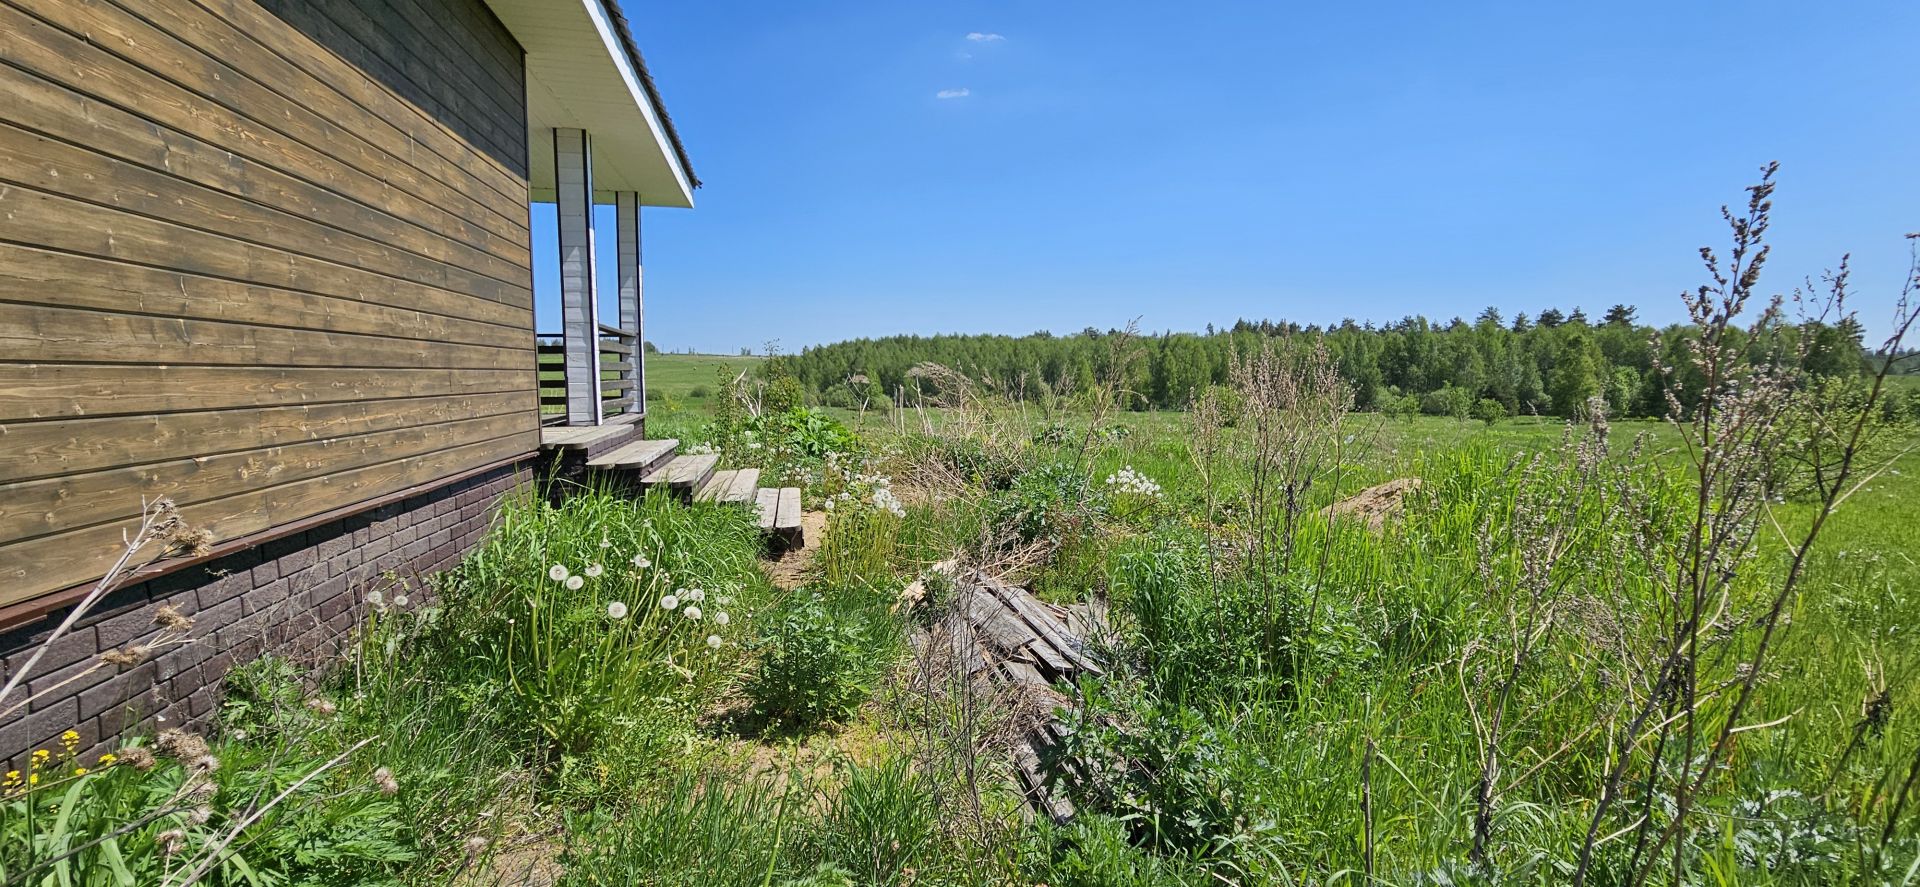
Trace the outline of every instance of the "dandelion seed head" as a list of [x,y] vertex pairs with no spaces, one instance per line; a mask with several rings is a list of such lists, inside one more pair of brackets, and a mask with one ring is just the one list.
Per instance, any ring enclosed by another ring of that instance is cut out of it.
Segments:
[[568,579],[570,574],[568,569],[563,564],[554,564],[549,569],[547,574],[552,581],[559,582],[564,582]]
[[568,576],[564,583],[565,587],[569,590],[578,590],[584,586],[584,580],[580,575]]
[[628,606],[622,602],[615,601],[609,603],[606,610],[608,618],[617,620],[622,619],[628,614]]
[[603,574],[604,568],[600,563],[591,564],[584,570],[584,574],[590,578],[598,578]]

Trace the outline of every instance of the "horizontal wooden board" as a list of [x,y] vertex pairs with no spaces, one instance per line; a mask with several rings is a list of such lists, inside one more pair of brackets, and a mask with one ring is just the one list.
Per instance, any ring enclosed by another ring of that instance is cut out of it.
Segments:
[[[251,245],[266,247],[335,265],[517,306],[531,307],[531,274],[509,280],[387,246],[379,241],[257,204],[251,201],[0,123],[0,181],[90,202],[101,215],[128,213],[157,219]],[[495,262],[489,268],[496,273],[518,275],[522,270]]]
[[0,422],[116,415],[140,415],[172,411],[190,411],[523,391],[532,390],[527,373],[501,370],[392,370],[368,369],[0,364]]
[[207,455],[223,454],[382,431],[519,412],[530,425],[535,422],[536,397],[530,390],[486,394],[417,397],[319,404],[66,419],[0,424],[0,484],[37,478],[150,463],[156,454]]
[[0,299],[172,318],[281,326],[297,329],[418,339],[455,344],[520,348],[532,341],[523,324],[499,324],[434,314],[341,296],[319,295],[128,263],[99,257],[50,251],[0,242]]
[[[222,172],[197,179],[182,175],[178,169],[156,169],[106,153],[93,143],[71,143],[16,126],[0,126],[0,167],[11,181],[41,190],[54,191],[107,207],[165,219],[204,230],[431,285],[507,301],[522,299],[532,283],[527,267],[427,232],[249,161],[183,155],[217,150],[186,141],[170,153],[196,173],[216,165]],[[494,293],[512,293],[510,300]]]
[[[260,488],[235,496],[188,506],[181,513],[190,526],[211,531],[216,541],[240,537],[455,474],[469,468],[533,452],[538,437],[530,430],[487,441],[478,441],[424,455],[380,463],[304,481]],[[121,552],[123,534],[134,528],[133,521],[91,527],[0,546],[0,606],[64,588],[105,572]]]
[[[304,31],[355,67],[365,71],[393,91],[438,116],[455,122],[470,142],[523,167],[527,167],[524,88],[510,90],[497,87],[490,78],[473,76],[484,63],[469,47],[459,47],[453,60],[438,40],[411,27],[401,5],[391,0],[258,0],[296,30]],[[466,13],[465,3],[439,0],[437,14],[444,16]]]
[[295,444],[216,455],[196,456],[131,467],[73,474],[0,486],[0,539],[20,540],[138,516],[142,500],[168,496],[181,506],[231,496],[264,486],[299,481],[397,459],[418,456],[477,440],[488,440],[537,427],[530,413],[515,413],[356,435],[326,438]]
[[142,216],[120,213],[62,196],[18,187],[0,188],[0,216],[9,222],[0,232],[0,239],[28,246],[111,258],[126,262],[325,295],[363,298],[384,304],[453,317],[462,316],[504,325],[531,324],[530,305],[511,305],[319,261]]
[[[239,114],[228,105],[181,86],[50,23],[31,17],[12,5],[0,4],[0,30],[11,38],[0,42],[0,60],[173,129],[289,172],[376,208],[406,203],[400,214],[415,217],[413,202],[423,202],[451,216],[464,218],[517,247],[526,247],[529,235],[523,204],[517,210],[498,194],[481,195],[450,188],[418,172],[401,158],[386,156],[334,125],[330,130],[301,118],[274,117],[273,124],[297,130],[298,136]],[[108,13],[99,6],[35,2],[35,12],[67,21],[78,12]],[[209,94],[225,95],[211,70],[204,70],[194,77]],[[292,108],[283,100],[260,105],[261,112]]]
[[372,205],[343,195],[326,183],[313,183],[284,167],[234,152],[202,138],[157,125],[150,120],[25,71],[0,64],[0,89],[10,97],[9,121],[21,127],[87,147],[116,158],[240,195],[260,203],[363,232],[425,254],[452,256],[462,249],[479,252],[519,268],[528,266],[528,247],[502,239],[458,216],[395,189],[384,204]]
[[5,302],[9,295],[0,288],[0,359],[27,362],[80,362],[126,364],[162,364],[187,361],[206,366],[298,366],[415,369],[522,370],[532,382],[531,349],[442,343],[425,340],[308,330],[234,322],[194,320]]
[[[510,169],[428,114],[367,77],[341,76],[340,57],[308,36],[290,28],[257,3],[226,0],[197,0],[142,6],[143,18],[213,57],[227,61],[277,93],[296,99],[331,119],[370,118],[374,122],[357,133],[397,156],[406,156],[414,165],[452,187],[465,189],[477,182],[509,199],[524,199],[526,171]],[[524,64],[516,44],[509,59],[496,55],[491,65],[512,65],[522,80],[519,92],[524,95]]]

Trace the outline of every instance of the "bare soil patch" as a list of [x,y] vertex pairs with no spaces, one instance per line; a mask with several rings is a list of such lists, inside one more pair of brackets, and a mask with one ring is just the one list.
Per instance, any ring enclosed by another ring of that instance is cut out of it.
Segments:
[[1382,529],[1386,520],[1397,515],[1403,510],[1405,497],[1421,487],[1421,479],[1417,477],[1407,477],[1392,480],[1366,489],[1328,507],[1325,513],[1330,517],[1352,517],[1364,522],[1369,529],[1377,532]]

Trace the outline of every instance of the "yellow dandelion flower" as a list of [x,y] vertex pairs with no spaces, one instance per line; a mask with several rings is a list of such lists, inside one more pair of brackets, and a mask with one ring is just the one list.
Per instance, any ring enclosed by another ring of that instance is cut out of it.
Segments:
[[39,773],[31,773],[28,778],[28,785],[33,786],[39,784],[40,778]]

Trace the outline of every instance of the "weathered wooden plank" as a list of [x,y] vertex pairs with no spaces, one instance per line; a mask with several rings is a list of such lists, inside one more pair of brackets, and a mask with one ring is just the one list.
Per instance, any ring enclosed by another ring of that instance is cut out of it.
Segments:
[[1070,637],[1061,621],[1047,611],[1024,589],[989,579],[983,581],[983,586],[997,597],[1038,634],[1042,640],[1070,665],[1069,671],[1084,671],[1094,674],[1102,673],[1100,668],[1081,653],[1081,644],[1077,639]]
[[725,504],[749,504],[753,502],[754,496],[762,471],[757,468],[746,468],[736,471],[731,486],[719,495],[718,500]]
[[490,440],[533,428],[530,414],[517,413],[340,437],[333,437],[283,446],[214,455],[195,455],[153,463],[0,485],[0,539],[19,540],[138,516],[141,500],[167,496],[181,505],[230,497],[267,484],[282,484],[349,471],[363,466],[435,452],[470,442]]
[[525,391],[533,389],[530,371],[482,370],[396,370],[368,369],[0,364],[0,421],[147,414],[172,411],[204,410]]
[[106,310],[179,319],[274,325],[298,329],[408,338],[455,344],[526,349],[532,340],[524,322],[508,325],[450,317],[349,298],[314,294],[130,264],[101,257],[69,254],[0,242],[0,298],[12,301]]
[[644,476],[641,482],[647,486],[665,485],[678,494],[688,495],[704,483],[714,472],[719,458],[717,454],[678,455],[662,467]]
[[[9,181],[36,189],[65,194],[106,207],[167,220],[206,231],[407,280],[516,304],[531,292],[531,271],[526,267],[446,239],[245,161],[226,160],[213,185],[174,172],[157,170],[101,152],[92,145],[83,148],[14,126],[0,126],[0,167]],[[289,201],[273,186],[285,184],[298,193]],[[182,154],[195,145],[186,141],[175,153]]]
[[[488,441],[479,441],[423,455],[386,462],[288,484],[264,487],[234,496],[183,507],[182,514],[189,524],[212,532],[216,541],[240,537],[454,474],[468,468],[533,452],[538,437],[531,430]],[[131,528],[131,522],[99,525],[0,546],[0,605],[20,601],[101,575],[119,554],[123,533]]]
[[721,470],[713,473],[708,480],[697,489],[694,494],[694,500],[700,502],[718,502],[725,493],[730,490],[739,474],[739,470]]
[[634,471],[644,474],[653,470],[672,457],[679,443],[676,438],[635,441],[588,460],[586,464],[590,467]]
[[0,188],[0,216],[9,221],[5,236],[10,242],[79,254],[101,256],[131,263],[318,294],[362,299],[452,317],[462,316],[505,325],[528,323],[530,316],[528,305],[510,305],[312,259],[151,218],[110,211],[62,196],[23,188]]
[[[0,58],[55,84],[66,84],[99,100],[140,114],[159,124],[280,169],[374,207],[393,207],[401,216],[414,217],[420,202],[476,223],[493,235],[523,249],[529,242],[528,224],[497,194],[478,202],[473,195],[449,188],[335,128],[325,149],[235,112],[231,107],[155,75],[149,70],[8,5],[0,4],[0,30],[12,38],[0,43]],[[72,16],[72,10],[88,11],[99,8],[60,4],[38,4],[35,12]],[[203,85],[216,82],[212,70],[203,70],[195,79]],[[262,104],[262,109],[285,110],[289,102]],[[321,138],[308,131],[308,139]]]
[[0,483],[139,464],[177,456],[232,453],[311,441],[513,413],[534,422],[535,398],[531,390],[488,394],[419,397],[323,404],[71,419],[0,424]]
[[784,487],[779,489],[779,497],[772,531],[774,540],[779,544],[788,548],[798,547],[804,544],[803,531],[801,523],[801,489],[794,487]]
[[780,495],[779,490],[775,488],[760,488],[755,491],[755,507],[759,528],[764,532],[772,532],[775,523]]
[[541,443],[543,447],[583,450],[633,433],[633,426],[626,424],[583,426],[558,426],[542,429]]
[[185,360],[208,366],[310,366],[415,369],[516,369],[530,367],[530,349],[453,344],[414,339],[294,329],[274,326],[125,314],[6,302],[8,294],[0,284],[0,354],[10,361],[39,362],[90,362],[124,364],[163,364]]

